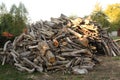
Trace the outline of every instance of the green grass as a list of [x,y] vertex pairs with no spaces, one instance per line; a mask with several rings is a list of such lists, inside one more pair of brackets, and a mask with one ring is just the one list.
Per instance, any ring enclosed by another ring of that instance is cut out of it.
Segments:
[[114,61],[115,60],[120,60],[120,56],[115,56],[117,57],[112,57]]
[[13,66],[7,65],[1,66],[0,64],[0,80],[32,80],[27,78],[27,77],[29,74],[25,72],[24,73],[16,70]]

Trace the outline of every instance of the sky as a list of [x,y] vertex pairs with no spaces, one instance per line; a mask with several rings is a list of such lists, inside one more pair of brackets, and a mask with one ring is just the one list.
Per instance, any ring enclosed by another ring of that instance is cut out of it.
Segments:
[[34,22],[37,21],[38,21],[42,19],[43,20],[48,20],[52,17],[59,17],[61,13],[65,14],[66,16],[75,15],[79,16],[80,17],[84,17],[85,15],[89,15],[93,10],[95,5],[97,2],[100,3],[100,4],[104,10],[108,4],[119,3],[120,3],[120,0],[0,0],[0,5],[3,1],[4,4],[5,2],[5,4],[8,9],[9,10],[11,6],[11,5],[16,4],[18,7],[18,5],[21,1],[25,6],[27,9],[29,13],[29,16],[28,14],[30,21]]

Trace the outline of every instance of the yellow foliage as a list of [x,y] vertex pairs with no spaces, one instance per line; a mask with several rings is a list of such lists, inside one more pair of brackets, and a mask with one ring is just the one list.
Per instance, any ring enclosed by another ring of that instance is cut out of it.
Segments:
[[119,20],[120,22],[120,3],[118,3],[114,4],[108,5],[104,12],[105,12],[105,13],[108,17],[110,22],[115,22],[116,24]]

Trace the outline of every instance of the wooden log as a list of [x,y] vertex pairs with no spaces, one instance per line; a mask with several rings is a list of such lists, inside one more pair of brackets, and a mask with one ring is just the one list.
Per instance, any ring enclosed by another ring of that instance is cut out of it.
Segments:
[[120,39],[116,39],[113,41],[118,42],[120,41]]
[[28,47],[29,49],[38,48],[38,45],[33,45],[35,46],[30,46]]
[[79,26],[83,21],[83,19],[81,18],[77,18],[73,20],[71,18],[71,21],[74,26],[71,27],[74,27]]
[[68,27],[68,31],[76,36],[76,37],[81,38],[84,36],[80,34],[69,28]]
[[71,52],[65,52],[60,55],[65,56],[81,56],[81,54],[85,55],[89,55],[87,56],[92,57],[92,54],[89,50],[85,49],[80,49],[82,50],[78,50]]
[[80,65],[81,60],[80,56],[79,58],[78,56],[74,63],[74,64],[76,67],[79,63]]
[[16,68],[21,71],[27,71],[29,73],[33,73],[35,70],[35,68],[31,69],[28,68],[21,65],[22,64],[15,63],[14,65],[19,68]]
[[53,66],[57,65],[55,66],[59,65],[63,65],[68,63],[69,61],[70,60],[63,61],[59,61],[57,60],[53,65]]
[[88,39],[82,35],[69,28],[68,27],[68,31],[77,37],[78,37],[78,39],[82,42],[80,43],[87,47],[88,45]]
[[55,66],[47,67],[48,72],[50,70],[57,69],[61,69],[61,70],[65,69],[65,65],[57,65],[59,66]]
[[19,63],[16,58],[18,57],[12,52],[9,53],[13,56],[13,61],[14,59],[15,63]]
[[42,56],[46,56],[48,60],[50,63],[54,63],[55,61],[55,57],[52,52],[51,52],[49,47],[46,41],[42,41],[38,43],[38,48]]
[[3,51],[7,51],[8,47],[7,49],[9,43],[11,43],[11,41],[7,41],[4,45]]
[[66,64],[65,67],[67,68],[71,67],[72,64],[74,60],[73,58],[71,61],[68,61],[70,62]]
[[65,58],[58,55],[56,55],[56,58],[62,61],[65,61]]
[[32,54],[31,53],[30,51],[25,51],[27,52],[23,52],[18,55],[22,57],[26,57]]
[[6,56],[3,56],[2,65],[4,65],[6,60]]
[[26,58],[23,58],[23,60],[27,62],[27,63],[31,65],[35,68],[37,68],[35,69],[39,72],[42,72],[43,70],[43,68],[39,66],[37,66],[37,65]]
[[17,56],[21,55],[13,49],[11,49],[9,50]]
[[46,56],[48,60],[50,63],[54,63],[55,61],[55,57],[51,51],[47,51],[45,56]]
[[[67,43],[68,41],[71,45],[77,49],[81,49],[81,45],[75,43],[68,37],[66,37]],[[73,45],[74,45],[75,46],[73,46]]]

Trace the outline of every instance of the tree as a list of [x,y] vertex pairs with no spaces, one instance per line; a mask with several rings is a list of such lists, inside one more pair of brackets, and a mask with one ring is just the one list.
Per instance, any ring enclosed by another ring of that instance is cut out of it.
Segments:
[[96,12],[102,11],[102,7],[101,7],[100,3],[97,2],[95,5],[94,10],[93,8],[93,13]]
[[13,5],[12,6],[10,10],[10,13],[16,17],[21,18],[23,18],[21,19],[25,21],[23,22],[27,22],[27,18],[28,12],[23,3],[19,3],[19,4],[18,8],[15,4]]
[[7,9],[4,3],[3,2],[0,6],[0,16],[3,14],[7,13]]
[[[18,30],[13,30],[14,33],[20,32],[20,33],[24,30],[22,29],[26,27],[27,20],[27,16],[28,12],[23,3],[19,3],[19,4],[18,8],[15,4],[11,7],[10,11],[10,15],[11,13],[14,17],[14,24],[15,24],[14,28],[16,29]],[[16,28],[21,28],[19,29]],[[19,34],[18,33],[18,35],[19,35]]]
[[9,37],[13,36],[14,34],[14,37],[22,33],[23,29],[26,27],[27,19],[27,15],[28,13],[24,5],[25,4],[20,3],[18,7],[14,4],[13,6],[12,4],[12,6],[9,12],[8,12],[6,7],[5,4],[2,3],[0,6],[0,39],[4,39],[3,40],[3,41],[1,40],[0,41],[1,41],[3,42],[0,42],[0,44],[2,44],[3,46],[4,40],[5,41],[9,39]]
[[0,17],[0,23],[1,21],[0,26],[0,32],[2,35],[2,32],[8,32],[12,33],[13,29],[12,26],[13,28],[13,16],[10,14],[7,13],[3,15]]
[[117,4],[112,4],[107,6],[107,7],[104,11],[104,12],[108,17],[111,24],[111,30],[117,30],[120,26],[120,3],[115,3]]
[[92,20],[98,22],[96,23],[100,23],[102,26],[103,27],[109,27],[110,25],[109,20],[108,22],[108,17],[106,16],[102,10],[102,8],[99,3],[96,3],[95,7],[91,15]]
[[110,25],[110,24],[107,17],[103,12],[99,11],[100,12],[93,13],[91,16],[92,20],[98,22],[96,23],[100,23],[102,27],[109,27]]
[[8,32],[14,34],[16,36],[20,34],[26,26],[27,20],[27,15],[28,13],[24,5],[25,4],[20,3],[18,7],[14,4],[12,6],[9,12],[8,13],[6,6],[5,8],[5,4],[1,3],[3,4],[0,6],[1,9],[0,10],[2,12],[0,16],[0,32],[2,35],[2,32]]
[[23,19],[25,22],[27,19],[28,12],[23,3],[20,3],[18,9],[20,13],[20,15]]

